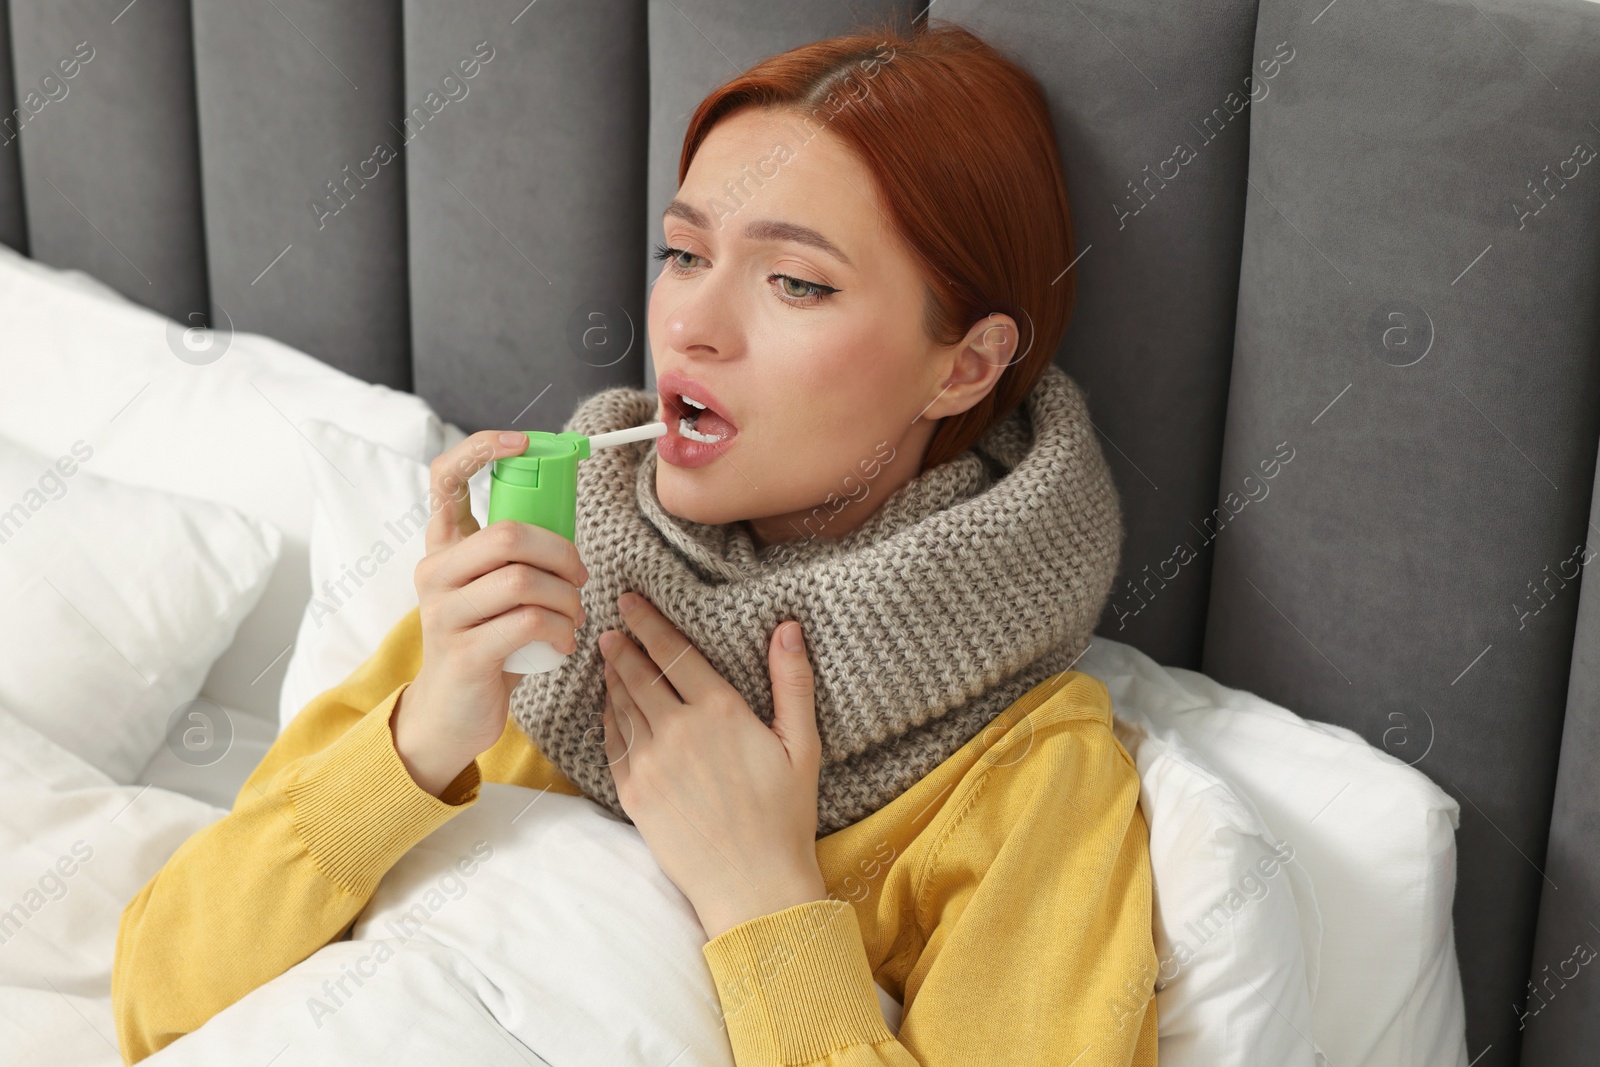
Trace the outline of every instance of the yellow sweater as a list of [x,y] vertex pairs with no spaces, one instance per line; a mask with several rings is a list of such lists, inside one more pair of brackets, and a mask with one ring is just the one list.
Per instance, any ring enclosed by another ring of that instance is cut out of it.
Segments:
[[[1112,733],[1109,695],[1098,679],[1072,670],[1038,685],[916,785],[878,812],[817,842],[817,856],[831,897],[744,922],[706,943],[703,952],[719,994],[735,1061],[740,1067],[779,1065],[970,1067],[1031,1064],[1151,1067],[1158,1062],[1151,873],[1136,767]],[[350,930],[386,871],[417,842],[476,800],[483,779],[580,795],[509,718],[503,735],[436,799],[415,784],[394,749],[389,718],[421,662],[420,615],[414,608],[348,679],[317,697],[289,724],[243,786],[230,814],[190,837],[125,908],[119,927],[112,990],[119,1044],[127,1064],[147,1057]],[[906,1005],[898,1034],[886,1027],[873,985],[875,979]]]

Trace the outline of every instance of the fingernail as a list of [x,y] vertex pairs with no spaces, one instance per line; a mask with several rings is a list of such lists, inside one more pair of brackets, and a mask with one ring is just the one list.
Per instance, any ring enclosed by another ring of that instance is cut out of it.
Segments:
[[512,432],[502,432],[499,436],[500,443],[508,447],[526,447],[529,439],[523,434]]
[[629,611],[636,607],[638,602],[636,595],[631,592],[626,592],[619,597],[619,606],[624,612]]
[[801,651],[803,647],[801,628],[798,623],[786,623],[783,628],[781,636],[781,641],[785,649],[791,652]]

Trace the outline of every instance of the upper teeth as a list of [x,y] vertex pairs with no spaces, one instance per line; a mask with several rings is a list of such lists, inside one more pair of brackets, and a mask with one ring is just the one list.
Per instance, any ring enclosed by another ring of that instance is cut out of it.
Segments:
[[697,409],[706,409],[707,405],[698,402],[684,394],[680,394],[680,399],[684,401],[687,404]]

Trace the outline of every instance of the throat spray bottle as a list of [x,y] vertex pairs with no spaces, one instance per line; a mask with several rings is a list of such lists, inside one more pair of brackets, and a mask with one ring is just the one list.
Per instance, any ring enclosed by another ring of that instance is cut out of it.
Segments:
[[[574,541],[577,499],[577,462],[590,457],[591,450],[660,437],[668,431],[665,422],[657,421],[639,426],[590,436],[573,433],[525,432],[529,443],[523,454],[497,459],[492,468],[487,523],[509,518],[534,524]],[[504,671],[521,674],[544,673],[561,664],[567,656],[547,642],[536,641],[512,652],[505,661]]]

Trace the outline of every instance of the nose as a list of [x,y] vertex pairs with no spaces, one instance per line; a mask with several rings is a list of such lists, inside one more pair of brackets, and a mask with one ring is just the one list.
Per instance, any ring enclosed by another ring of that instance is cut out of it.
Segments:
[[651,345],[661,351],[672,351],[703,358],[730,354],[737,349],[737,339],[740,334],[740,300],[725,272],[720,279],[714,270],[694,278],[691,284],[662,277],[651,291],[651,304],[661,300],[669,308],[660,319],[660,346]]

